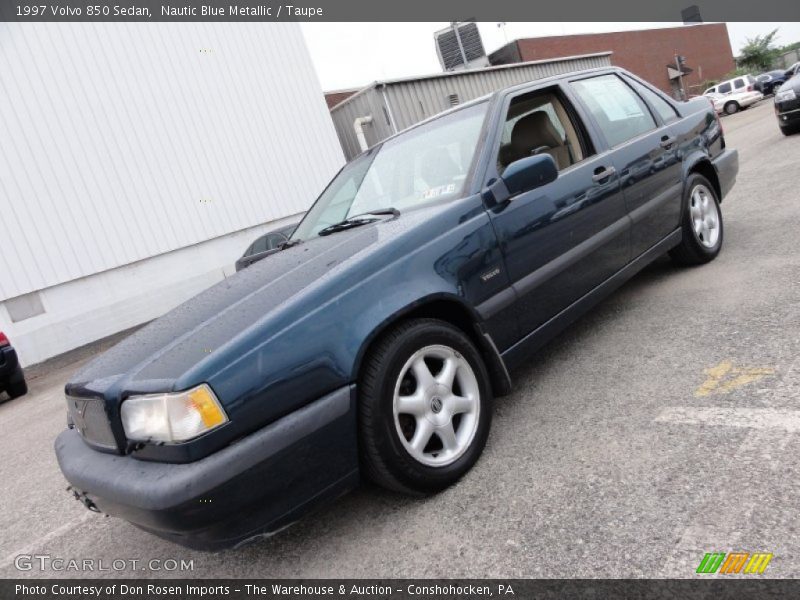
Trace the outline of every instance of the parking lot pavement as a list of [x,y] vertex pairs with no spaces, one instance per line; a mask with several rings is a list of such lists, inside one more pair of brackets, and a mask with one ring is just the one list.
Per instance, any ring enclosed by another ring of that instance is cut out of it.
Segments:
[[[69,559],[102,559],[107,569],[91,576],[374,577],[692,577],[705,552],[772,552],[774,556],[765,573],[774,577],[800,577],[800,537],[797,530],[800,452],[800,217],[796,171],[800,158],[800,135],[786,138],[778,130],[770,101],[722,120],[728,144],[740,150],[739,182],[722,206],[725,220],[725,247],[716,261],[700,268],[678,269],[665,259],[650,267],[535,356],[515,376],[515,393],[496,402],[493,430],[483,458],[458,485],[434,497],[413,500],[366,486],[274,537],[243,548],[213,555],[191,552],[151,536],[122,521],[91,513],[69,497],[52,452],[53,437],[65,426],[62,384],[79,363],[59,365],[32,379],[28,396],[0,405],[0,472],[5,483],[0,493],[0,576],[78,576],[82,573],[16,569],[15,556],[36,554]],[[111,568],[114,560],[139,559],[138,569],[152,559],[193,560],[193,571],[169,572]]]

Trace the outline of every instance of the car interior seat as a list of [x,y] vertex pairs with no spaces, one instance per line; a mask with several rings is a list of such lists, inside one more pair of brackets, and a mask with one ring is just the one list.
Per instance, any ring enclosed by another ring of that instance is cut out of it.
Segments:
[[571,164],[569,149],[553,124],[546,112],[538,110],[518,120],[513,127],[509,144],[501,148],[500,162],[504,168],[510,163],[530,155],[545,153],[552,155],[558,169],[562,170]]

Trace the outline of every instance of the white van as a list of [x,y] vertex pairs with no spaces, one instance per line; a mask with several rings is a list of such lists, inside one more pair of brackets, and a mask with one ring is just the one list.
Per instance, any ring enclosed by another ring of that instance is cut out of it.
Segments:
[[756,80],[752,75],[748,74],[721,82],[705,91],[703,95],[711,97],[718,111],[728,114],[733,114],[763,99],[763,94],[755,88]]

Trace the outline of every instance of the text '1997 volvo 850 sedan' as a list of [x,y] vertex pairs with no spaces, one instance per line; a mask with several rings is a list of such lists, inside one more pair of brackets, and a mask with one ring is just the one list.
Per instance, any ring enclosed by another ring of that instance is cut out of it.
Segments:
[[720,203],[734,184],[738,169],[737,151],[727,148],[717,115],[705,97],[680,104],[624,70],[606,68],[563,75],[505,89],[427,120],[371,148],[340,169],[280,251],[188,301],[93,360],[66,384],[69,426],[55,441],[58,462],[76,497],[92,509],[129,520],[141,528],[190,547],[212,549],[230,546],[279,530],[312,508],[357,486],[362,477],[399,492],[428,495],[453,484],[476,463],[489,437],[493,399],[513,389],[508,370],[652,261],[666,253],[682,265],[699,265],[715,259],[724,241]]

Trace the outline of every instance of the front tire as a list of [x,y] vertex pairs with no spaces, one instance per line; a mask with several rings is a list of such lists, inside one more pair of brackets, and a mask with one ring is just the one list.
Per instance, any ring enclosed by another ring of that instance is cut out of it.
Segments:
[[718,255],[722,247],[724,230],[722,215],[719,205],[719,201],[712,185],[701,175],[694,173],[689,176],[685,189],[684,206],[681,224],[682,232],[682,241],[678,246],[671,250],[669,254],[676,263],[683,265],[697,265],[709,262]]
[[437,492],[453,484],[476,463],[485,445],[491,424],[491,389],[487,370],[475,345],[462,331],[445,322],[434,319],[414,319],[399,324],[382,337],[369,351],[359,382],[359,430],[362,470],[372,481],[386,488],[406,493],[419,494]]

